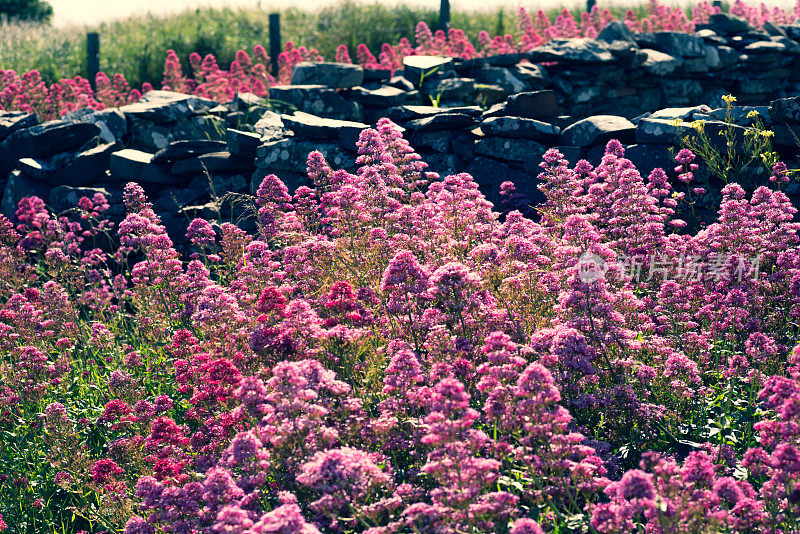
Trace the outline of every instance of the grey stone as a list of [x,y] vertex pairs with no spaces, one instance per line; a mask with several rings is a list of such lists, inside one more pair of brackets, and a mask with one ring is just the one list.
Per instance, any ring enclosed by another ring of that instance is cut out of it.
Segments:
[[226,132],[226,142],[228,149],[233,155],[244,158],[254,158],[256,154],[257,148],[261,143],[261,136],[256,133],[248,132],[229,128]]
[[603,41],[610,44],[616,41],[624,41],[635,42],[630,31],[628,29],[623,22],[616,20],[610,22],[601,30],[597,36],[597,40]]
[[73,152],[64,152],[45,158],[21,158],[17,163],[17,168],[23,172],[27,176],[37,180],[47,181],[50,176],[68,164],[74,157]]
[[616,139],[623,143],[627,143],[633,139],[636,126],[628,120],[622,117],[611,115],[595,115],[579,121],[564,129],[561,133],[562,143],[574,146],[586,147],[596,144],[604,143],[612,139]]
[[428,149],[440,153],[446,153],[452,150],[453,132],[445,130],[439,131],[426,131],[414,132],[409,139],[409,143],[416,149]]
[[254,128],[256,132],[263,137],[274,139],[284,135],[285,129],[281,117],[281,115],[272,111],[268,111],[255,123]]
[[201,155],[195,158],[181,160],[171,165],[170,170],[172,175],[179,177],[202,174],[232,174],[244,172],[250,172],[254,169],[255,165],[252,159],[246,159],[233,156],[228,151],[221,151]]
[[751,112],[755,112],[760,117],[761,121],[765,123],[770,121],[769,106],[732,106],[729,111],[728,108],[719,108],[713,109],[708,112],[716,121],[727,121],[729,120],[735,124],[743,126],[749,126],[754,122],[754,118],[747,117]]
[[126,179],[135,181],[139,180],[146,166],[150,165],[155,155],[134,149],[122,149],[111,154],[110,159],[110,169],[112,178],[121,179]]
[[53,186],[60,185],[76,187],[94,185],[106,178],[110,163],[110,156],[118,146],[114,143],[105,143],[79,153],[62,168],[50,174],[47,178],[49,185]]
[[4,140],[15,131],[36,126],[39,122],[36,114],[17,111],[2,111],[0,114],[0,141]]
[[472,127],[477,124],[476,118],[462,113],[441,113],[410,121],[406,123],[405,127],[410,130],[421,131],[448,130]]
[[711,108],[705,105],[686,107],[674,108],[667,108],[655,111],[647,118],[654,119],[675,120],[688,121],[693,119],[693,115],[698,114],[707,114],[712,112]]
[[476,106],[446,107],[427,106],[417,105],[406,105],[394,107],[386,111],[386,117],[399,124],[404,124],[408,121],[445,113],[455,113],[477,117],[481,115],[482,111],[480,107]]
[[7,154],[19,157],[47,157],[62,152],[75,150],[83,146],[98,135],[99,129],[96,125],[84,123],[74,123],[67,121],[52,121],[21,130],[17,130],[4,140],[2,144]]
[[299,173],[305,173],[308,154],[315,150],[319,150],[334,169],[352,166],[352,161],[337,144],[300,140],[293,137],[265,143],[258,147],[256,163],[257,167],[256,173],[262,172],[261,178],[270,173],[277,173],[285,171]]
[[362,87],[356,87],[348,91],[348,96],[366,106],[372,106],[388,108],[402,104],[406,98],[406,91],[393,86],[383,86],[379,88],[370,90]]
[[275,85],[270,87],[270,100],[278,105],[287,104],[298,110],[321,117],[345,120],[361,120],[361,110],[357,103],[348,101],[341,96],[336,90],[320,85]]
[[680,60],[675,57],[665,53],[650,49],[641,49],[647,56],[647,58],[641,67],[649,74],[660,76],[665,76],[674,72],[680,66]]
[[403,77],[417,87],[427,78],[435,74],[451,68],[453,61],[451,57],[437,56],[414,55],[403,57]]
[[771,36],[777,36],[788,37],[787,33],[779,26],[775,24],[770,21],[764,21],[762,28],[765,32]]
[[505,112],[507,115],[516,116],[532,119],[539,119],[557,116],[560,112],[560,108],[558,105],[555,92],[551,90],[540,91],[521,93],[511,96],[507,101]]
[[657,49],[676,57],[700,57],[704,55],[704,43],[702,39],[694,35],[682,32],[670,31],[655,32]]
[[529,55],[525,53],[511,53],[509,54],[499,54],[485,58],[486,62],[491,66],[506,67],[510,67],[520,62],[529,58]]
[[508,91],[514,93],[523,92],[528,88],[526,84],[514,76],[509,69],[498,67],[486,67],[475,72],[475,79],[482,83],[499,86]]
[[704,49],[705,51],[705,62],[709,69],[714,70],[720,67],[721,63],[719,53],[716,47],[707,45]]
[[533,89],[538,90],[543,89],[549,84],[550,76],[544,68],[539,65],[525,62],[527,63],[520,63],[513,66],[508,70],[517,78],[526,83]]
[[201,139],[220,140],[226,127],[225,120],[220,117],[209,115],[190,115],[179,118],[176,122],[169,124],[161,124],[141,119],[129,118],[130,124],[130,141],[127,146],[148,152],[154,153],[166,147],[172,142],[180,140],[196,140]]
[[490,117],[481,123],[481,129],[485,134],[499,137],[524,138],[542,142],[549,142],[557,139],[561,131],[557,126],[544,122],[533,119],[529,119],[518,117]]
[[291,80],[291,85],[317,84],[333,88],[347,88],[361,85],[364,79],[364,72],[361,66],[352,64],[329,62],[302,62],[295,65],[292,71]]
[[219,104],[216,101],[201,97],[168,91],[153,90],[145,94],[139,102],[122,106],[118,109],[130,118],[145,120],[160,124],[175,122],[180,118],[189,115],[201,115]]
[[123,140],[128,131],[128,122],[126,116],[118,109],[114,108],[110,108],[103,110],[95,111],[88,108],[83,108],[66,114],[65,119],[75,122],[91,123],[97,125],[99,129],[99,137],[106,143],[112,143]]
[[635,136],[636,143],[675,144],[679,143],[680,139],[695,132],[692,126],[689,122],[681,121],[678,122],[664,119],[642,119],[637,125]]
[[[364,74],[363,83],[372,82],[385,83],[390,81],[392,77],[392,71],[389,69],[374,69],[368,68],[364,70]],[[413,89],[413,86],[410,88]]]
[[477,103],[483,106],[490,106],[505,101],[510,94],[510,91],[508,91],[499,86],[495,85],[476,83],[475,87],[474,100]]
[[172,163],[180,160],[192,158],[205,154],[222,151],[227,147],[226,143],[222,141],[206,140],[180,140],[173,142],[153,155],[152,162],[158,164]]
[[774,100],[770,103],[769,114],[774,122],[800,122],[800,96],[796,97],[785,98]]
[[474,150],[476,154],[500,159],[506,161],[523,162],[527,160],[538,159],[546,152],[547,148],[545,145],[526,139],[513,139],[498,137],[491,137],[487,136],[475,141]]
[[592,39],[582,38],[570,38],[568,39],[554,39],[532,50],[530,54],[530,59],[535,62],[559,61],[577,63],[606,63],[614,61],[614,57],[609,50],[606,43]]
[[720,35],[736,35],[750,31],[752,28],[745,18],[727,13],[722,12],[710,15],[709,19],[708,28]]
[[297,112],[292,115],[282,115],[281,118],[285,127],[293,131],[296,136],[306,137],[314,139],[338,139],[344,130],[351,130],[356,132],[356,136],[363,130],[369,127],[365,123],[324,118],[301,112]]
[[718,46],[717,51],[720,62],[719,68],[722,69],[735,65],[739,62],[740,56],[739,52],[732,48],[727,46]]
[[253,107],[267,108],[268,104],[268,100],[264,98],[249,92],[238,92],[235,97],[232,103],[232,107],[241,111],[248,111]]
[[441,79],[435,79],[427,80],[423,83],[422,90],[435,99],[442,101],[466,101],[471,99],[475,89],[475,80],[470,78],[445,78]]
[[748,44],[744,49],[745,54],[753,54],[757,55],[766,54],[779,54],[786,51],[786,45],[782,43],[774,41],[759,41]]
[[643,59],[640,54],[640,50],[635,41],[615,41],[608,44],[609,51],[618,59],[626,61],[632,66],[636,66],[640,64]]
[[415,88],[414,84],[412,83],[403,76],[392,76],[387,85],[400,89],[404,91],[413,91]]

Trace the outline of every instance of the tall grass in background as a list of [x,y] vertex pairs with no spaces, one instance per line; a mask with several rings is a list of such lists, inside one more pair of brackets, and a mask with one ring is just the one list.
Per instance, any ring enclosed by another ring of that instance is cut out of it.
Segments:
[[[250,50],[256,44],[268,45],[268,24],[269,10],[253,8],[207,8],[188,11],[170,16],[136,16],[95,26],[76,26],[60,29],[38,24],[0,22],[0,68],[24,72],[37,68],[48,83],[77,75],[86,75],[85,36],[88,31],[98,31],[101,36],[101,70],[110,73],[122,73],[133,86],[140,86],[144,81],[158,85],[162,79],[166,50],[174,49],[188,70],[188,55],[193,52],[214,54],[221,65],[230,64],[239,49]],[[402,5],[358,4],[350,0],[345,1],[313,12],[292,8],[280,10],[282,40],[318,49],[324,58],[332,60],[338,45],[345,44],[353,55],[358,44],[363,42],[376,54],[384,42],[396,43],[403,36],[414,42],[414,28],[420,20],[435,28],[438,23],[438,10]],[[515,8],[469,12],[453,11],[452,26],[464,30],[473,41],[482,29],[492,34],[514,33],[515,29]],[[647,3],[629,6],[617,5],[609,7],[619,18],[630,6],[639,17],[647,12]],[[576,3],[572,11],[577,19],[585,6]],[[545,10],[552,21],[561,8]],[[534,13],[538,7],[532,4],[526,7]],[[687,12],[692,10],[687,2]]]

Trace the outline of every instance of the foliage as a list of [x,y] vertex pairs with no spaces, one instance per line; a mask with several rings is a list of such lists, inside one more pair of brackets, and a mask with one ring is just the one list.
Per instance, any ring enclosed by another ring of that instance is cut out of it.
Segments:
[[4,16],[8,19],[26,21],[31,21],[45,23],[49,22],[53,14],[53,8],[49,3],[43,0],[5,0],[0,7],[0,16]]
[[797,530],[800,477],[800,252],[795,211],[783,193],[762,186],[749,193],[736,183],[725,185],[716,221],[692,234],[676,215],[682,200],[673,196],[671,182],[692,182],[694,154],[687,149],[676,156],[679,178],[657,169],[644,178],[612,140],[597,168],[582,160],[571,167],[555,149],[545,153],[540,180],[547,201],[537,208],[538,223],[513,208],[526,203],[505,183],[506,210],[496,212],[467,173],[442,178],[431,172],[386,118],[360,135],[356,174],[332,169],[318,151],[308,155],[309,184],[291,193],[275,175],[266,176],[255,194],[258,233],[250,234],[227,222],[194,219],[187,229],[188,250],[179,252],[138,184],[125,186],[125,217],[117,226],[106,217],[110,205],[102,194],[81,198],[76,209],[55,215],[36,196],[21,200],[14,222],[0,219],[0,466],[0,528],[12,532],[308,532],[508,532],[595,531],[786,532]]

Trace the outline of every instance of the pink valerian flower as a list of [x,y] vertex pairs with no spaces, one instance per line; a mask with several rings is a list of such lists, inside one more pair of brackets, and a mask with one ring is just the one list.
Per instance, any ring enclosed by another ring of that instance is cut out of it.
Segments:
[[208,222],[203,219],[194,218],[191,222],[186,232],[186,236],[194,245],[201,246],[213,245],[216,237],[216,233]]
[[256,534],[271,534],[275,533],[296,534],[320,534],[320,532],[313,524],[307,523],[303,516],[299,506],[295,504],[284,504],[261,516],[257,522],[252,526],[249,532]]
[[693,173],[698,167],[698,165],[691,162],[695,159],[695,155],[690,149],[681,149],[675,157],[675,161],[680,165],[674,168],[675,172],[680,174],[678,175],[679,180],[687,184],[693,181]]
[[772,168],[772,174],[769,179],[770,182],[776,183],[786,183],[790,181],[786,164],[782,162],[777,162]]
[[97,484],[106,484],[115,480],[117,476],[123,473],[123,471],[113,460],[107,459],[99,459],[93,465],[91,471],[92,480]]
[[391,480],[391,476],[383,471],[376,463],[381,460],[378,455],[347,447],[318,452],[307,462],[301,466],[297,481],[300,485],[312,489],[319,498],[309,504],[311,509],[327,517],[333,522],[354,523],[356,519],[348,520],[339,519],[348,515],[345,511],[359,515],[364,512],[360,510],[383,488],[387,488]]

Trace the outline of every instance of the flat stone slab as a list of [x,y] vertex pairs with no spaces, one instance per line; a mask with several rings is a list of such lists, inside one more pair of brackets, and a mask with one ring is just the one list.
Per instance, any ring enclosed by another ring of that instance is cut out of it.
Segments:
[[774,122],[800,122],[800,97],[791,97],[774,100],[770,103],[769,110],[769,114]]
[[261,143],[261,136],[257,133],[243,131],[230,128],[226,130],[226,144],[230,153],[236,156],[247,158],[254,158],[256,154],[257,148]]
[[294,137],[264,143],[258,147],[256,161],[257,166],[256,175],[261,174],[258,178],[259,182],[267,174],[282,171],[305,174],[308,170],[306,165],[308,154],[315,150],[319,150],[334,169],[338,169],[352,165],[352,158],[347,155],[338,144],[298,139]]
[[394,122],[402,124],[408,121],[445,113],[455,113],[478,117],[482,114],[481,108],[477,106],[443,107],[416,105],[397,106],[387,110],[386,117]]
[[538,91],[521,93],[509,97],[506,104],[505,112],[509,115],[522,117],[532,119],[539,119],[557,116],[560,111],[557,101],[555,92],[551,90]]
[[647,56],[641,67],[647,73],[658,76],[665,76],[677,70],[681,63],[679,59],[666,53],[650,49],[642,49],[641,51]]
[[628,120],[623,117],[611,115],[595,115],[579,121],[564,129],[561,134],[562,143],[573,146],[586,147],[607,142],[612,139],[616,139],[623,143],[633,141],[636,126]]
[[112,178],[119,180],[131,180],[135,181],[140,180],[145,168],[151,164],[154,156],[153,154],[133,149],[122,149],[111,154],[109,165]]
[[0,142],[16,131],[31,127],[39,124],[36,114],[16,111],[5,111],[0,113]]
[[94,185],[106,177],[106,172],[110,164],[110,157],[117,147],[116,143],[105,143],[79,153],[65,166],[47,177],[50,186],[69,186],[74,187]]
[[154,90],[145,94],[139,102],[122,106],[118,109],[129,117],[161,124],[174,122],[180,118],[189,115],[200,115],[217,106],[218,102],[206,98],[169,91]]
[[407,96],[407,92],[401,89],[390,86],[384,86],[377,89],[370,90],[363,87],[354,87],[348,91],[348,96],[366,106],[381,107],[387,108],[399,105],[406,101]]
[[693,134],[695,130],[689,122],[663,119],[648,119],[641,119],[636,126],[635,137],[636,143],[675,144],[679,142],[681,138]]
[[95,124],[83,123],[77,123],[61,120],[51,121],[28,128],[15,131],[3,142],[7,154],[19,157],[46,157],[62,152],[75,150],[81,147],[97,136],[100,130]]
[[321,117],[345,120],[356,120],[360,118],[359,108],[357,103],[346,100],[334,89],[321,85],[275,85],[270,87],[270,100],[277,104],[288,104],[296,110],[312,114]]
[[656,45],[659,50],[676,57],[702,57],[704,54],[704,44],[703,39],[695,35],[682,32],[670,31],[659,31],[655,33],[655,39]]
[[424,79],[437,73],[451,68],[453,61],[452,57],[436,56],[413,55],[404,57],[403,62],[404,69],[403,76],[413,84],[417,86],[424,81]]
[[582,38],[570,38],[566,39],[554,39],[541,46],[537,47],[529,53],[532,62],[552,62],[550,61],[577,63],[609,63],[615,60],[606,43],[594,39]]
[[477,124],[476,118],[462,113],[443,113],[413,120],[406,123],[405,127],[410,130],[421,131],[448,130],[461,129],[471,127]]
[[469,100],[474,93],[476,85],[475,79],[469,78],[443,78],[439,79],[427,80],[423,82],[421,90],[434,98],[440,99],[443,101],[464,101]]
[[523,139],[511,139],[499,137],[485,137],[476,141],[474,148],[475,153],[481,155],[508,161],[521,162],[532,160],[539,160],[548,148],[544,145],[531,140]]
[[182,160],[175,163],[169,167],[172,175],[182,177],[182,176],[203,174],[207,173],[212,174],[224,173],[225,174],[232,174],[244,172],[253,172],[255,165],[252,159],[246,159],[237,157],[226,151],[220,151],[199,156],[195,158]]
[[312,84],[322,85],[333,88],[347,88],[361,85],[364,79],[364,72],[362,66],[350,64],[331,62],[302,62],[295,65],[292,71],[291,80],[291,84],[295,85]]
[[274,138],[282,136],[284,134],[285,130],[280,114],[268,109],[254,125],[254,130],[263,137],[270,138]]
[[227,145],[225,142],[213,140],[180,140],[171,142],[168,146],[155,153],[152,159],[152,163],[163,164],[171,163],[185,159],[192,158],[209,153],[218,152],[226,149]]
[[557,126],[537,120],[518,117],[490,117],[481,123],[480,128],[484,134],[501,137],[516,138],[522,138],[546,142],[553,141],[558,138],[561,131]]
[[337,139],[343,135],[343,131],[349,130],[357,135],[363,130],[369,127],[366,123],[325,118],[302,112],[296,112],[292,115],[282,115],[281,118],[283,125],[297,136],[315,139]]

